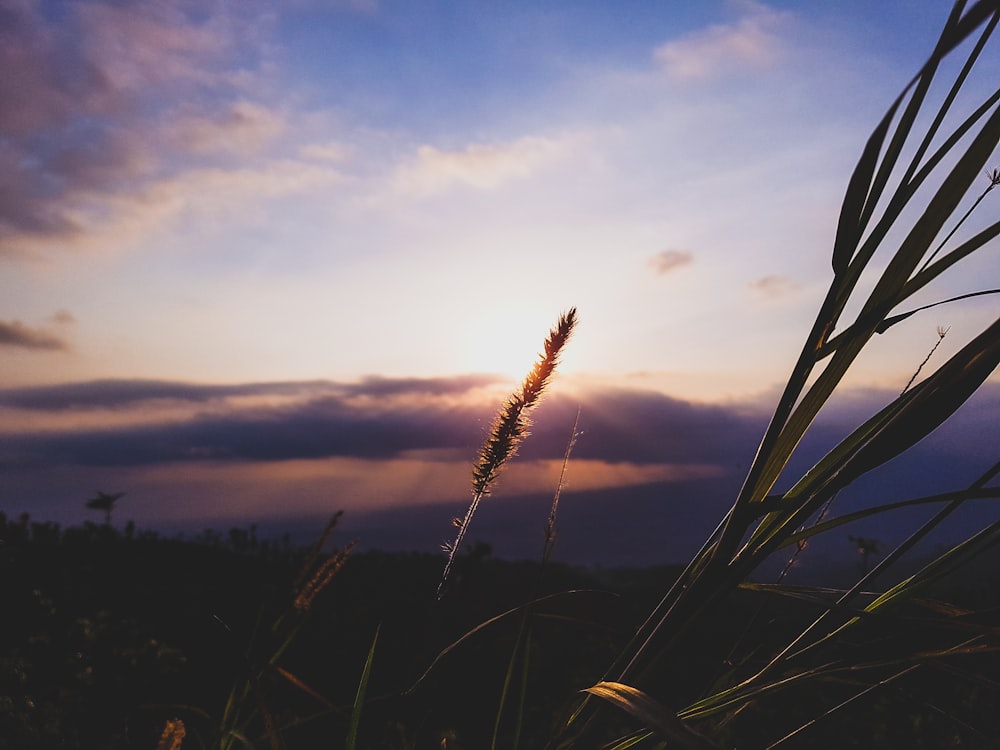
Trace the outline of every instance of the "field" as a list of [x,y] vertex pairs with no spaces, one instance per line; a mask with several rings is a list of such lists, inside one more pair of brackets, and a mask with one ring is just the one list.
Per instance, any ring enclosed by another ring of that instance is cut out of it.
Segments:
[[[496,747],[513,747],[516,732],[523,747],[542,747],[576,702],[579,690],[594,683],[662,589],[681,572],[676,568],[623,571],[593,571],[496,560],[479,544],[460,558],[450,596],[439,602],[432,596],[443,568],[444,556],[365,553],[352,556],[305,613],[292,607],[293,582],[309,551],[254,538],[247,529],[182,541],[96,525],[61,530],[24,519],[3,519],[3,597],[8,606],[1,626],[3,693],[0,734],[9,748],[154,748],[167,721],[181,719],[187,732],[181,747],[218,747],[230,691],[252,686],[238,719],[231,715],[233,747],[272,747],[268,722],[286,748],[343,747],[348,735],[357,689],[373,639],[379,634],[356,739],[358,748],[490,747],[506,676],[526,619],[530,624],[530,656],[515,661],[527,671],[524,705],[510,706],[500,719]],[[987,747],[1000,730],[994,708],[999,688],[988,679],[942,680],[957,671],[997,676],[996,655],[959,656],[944,671],[932,668],[892,683],[864,701],[822,721],[794,747]],[[684,686],[699,690],[717,676],[734,643],[751,653],[789,637],[816,610],[810,605],[749,591],[735,593],[708,618],[688,655],[670,668]],[[858,681],[843,676],[806,691],[793,689],[753,701],[727,726],[725,746],[753,747],[780,727],[803,722],[821,706],[855,690]],[[897,620],[888,634],[883,625],[866,630],[851,647],[853,658],[885,657],[912,644],[900,643]],[[938,592],[968,606],[998,606],[995,581],[982,577],[972,587],[953,580]],[[279,660],[272,660],[284,630],[271,627],[284,613],[296,636]],[[512,608],[515,612],[480,629],[435,663],[436,656],[476,626]],[[934,636],[908,620],[905,632],[914,645]],[[524,610],[525,591],[542,600]]]

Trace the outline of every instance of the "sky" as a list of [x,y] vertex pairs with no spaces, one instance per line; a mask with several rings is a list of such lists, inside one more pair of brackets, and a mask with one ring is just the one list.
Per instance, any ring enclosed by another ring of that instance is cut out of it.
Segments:
[[[520,528],[532,511],[544,518],[577,408],[583,431],[568,479],[563,544],[568,560],[653,561],[691,554],[731,499],[831,277],[830,252],[845,185],[870,130],[928,54],[951,7],[943,1],[883,2],[398,2],[371,0],[54,2],[0,0],[0,511],[69,523],[88,517],[82,503],[97,490],[126,492],[120,514],[146,527],[185,529],[255,523],[305,527],[342,506],[346,527],[374,544],[435,548],[468,497],[469,467],[502,396],[530,366],[550,325],[572,305],[581,319],[531,437],[498,491],[481,532],[503,555],[529,555],[539,532]],[[943,361],[996,316],[996,303],[989,297],[936,309],[892,330],[857,364],[846,391],[817,427],[816,451],[899,392],[946,326],[936,362]],[[994,380],[977,397],[978,409],[939,440],[966,473],[987,462],[1000,396]],[[996,268],[995,252],[940,279],[923,303],[977,290]],[[660,520],[669,545],[629,536],[631,507]],[[593,540],[611,527],[616,541],[598,552]]]

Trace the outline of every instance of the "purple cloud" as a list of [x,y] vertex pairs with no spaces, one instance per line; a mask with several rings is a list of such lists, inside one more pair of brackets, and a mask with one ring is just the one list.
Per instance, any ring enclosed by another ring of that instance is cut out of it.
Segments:
[[[240,38],[254,34],[238,18],[224,19],[213,13],[189,12],[181,3],[159,2],[65,4],[57,9],[33,3],[3,2],[0,6],[0,134],[0,254],[28,253],[38,240],[72,240],[86,231],[88,218],[105,217],[114,210],[114,200],[184,167],[177,159],[202,141],[176,142],[173,126],[204,110],[206,122],[220,109],[233,109],[258,123],[267,121],[267,113],[245,101],[248,78],[241,81],[236,70],[252,78],[254,68],[245,60],[237,61]],[[167,103],[184,98],[185,113],[175,112]]]
[[21,321],[0,321],[0,346],[11,347],[34,350],[65,351],[69,348],[67,343],[60,338],[40,329],[29,327],[20,322]]
[[774,299],[786,296],[798,290],[799,286],[797,283],[782,275],[773,274],[765,276],[750,283],[749,286],[755,293],[765,297]]

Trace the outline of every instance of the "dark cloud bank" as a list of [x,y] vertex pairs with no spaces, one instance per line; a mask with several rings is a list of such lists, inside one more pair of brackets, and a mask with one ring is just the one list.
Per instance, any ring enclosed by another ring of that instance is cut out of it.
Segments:
[[[53,478],[84,469],[107,477],[103,491],[129,491],[115,483],[116,472],[161,466],[185,467],[203,462],[241,463],[348,457],[377,461],[437,448],[440,455],[473,457],[488,429],[497,402],[458,398],[495,381],[486,376],[422,379],[368,379],[358,383],[302,382],[213,386],[153,381],[105,381],[0,391],[0,407],[56,415],[112,410],[139,414],[151,404],[195,405],[196,415],[175,421],[96,429],[0,433],[0,472],[19,479],[7,487],[0,509],[10,513],[29,509],[34,517],[57,520],[79,517],[80,500],[94,488],[82,485],[71,499]],[[712,477],[583,491],[572,490],[572,466],[560,509],[558,557],[575,563],[644,564],[681,561],[695,551],[734,497],[766,424],[768,403],[696,404],[649,392],[604,387],[566,396],[557,386],[535,414],[535,428],[520,452],[520,460],[561,458],[578,407],[583,432],[572,457],[613,463],[707,465],[717,468]],[[996,460],[996,428],[1000,421],[1000,386],[989,382],[954,419],[894,462],[862,478],[836,501],[841,513],[874,501],[887,502],[965,487]],[[463,507],[451,503],[397,507],[390,510],[351,511],[343,528],[372,548],[433,550],[452,533],[447,521]],[[489,542],[503,557],[537,557],[552,494],[509,496],[501,485],[482,507],[469,536]],[[894,394],[873,390],[850,392],[821,418],[789,467],[800,473]],[[267,522],[274,532],[290,530],[306,538],[313,533],[324,511]],[[904,535],[904,521],[921,513],[897,514],[866,531],[890,542]],[[996,514],[994,506],[984,500],[952,532],[962,533]],[[845,529],[831,544],[829,555],[851,557]],[[247,525],[256,519],[232,518],[231,525]],[[279,396],[275,405],[258,405]],[[135,508],[143,498],[131,495]]]

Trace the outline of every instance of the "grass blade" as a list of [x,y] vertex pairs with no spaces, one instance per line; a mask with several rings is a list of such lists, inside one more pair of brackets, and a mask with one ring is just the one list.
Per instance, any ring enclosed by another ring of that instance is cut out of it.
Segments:
[[366,694],[375,652],[380,630],[380,625],[376,630],[366,659],[352,711],[349,728],[345,743],[346,750],[356,750],[359,725]]
[[720,750],[715,745],[645,693],[631,686],[615,682],[600,682],[584,691],[602,699],[624,710],[666,740],[682,748],[688,748],[692,750]]

